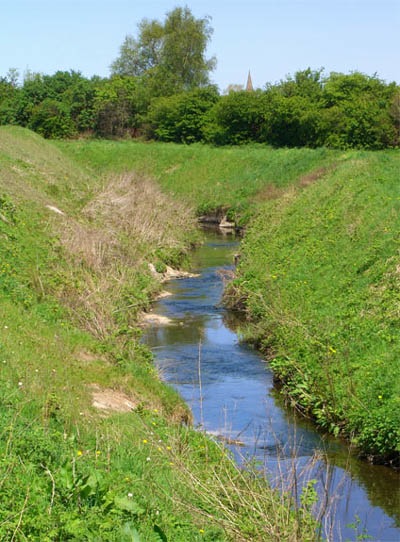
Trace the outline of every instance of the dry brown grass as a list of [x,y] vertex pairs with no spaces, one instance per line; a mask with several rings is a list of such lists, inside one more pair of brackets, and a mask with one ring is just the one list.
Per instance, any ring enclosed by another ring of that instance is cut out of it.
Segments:
[[[110,181],[83,209],[80,217],[76,219],[66,216],[57,215],[62,243],[71,262],[70,271],[71,275],[66,282],[74,287],[65,287],[62,293],[63,300],[75,315],[80,324],[96,336],[105,337],[115,328],[114,316],[117,312],[120,317],[122,309],[119,304],[124,296],[123,291],[129,289],[131,293],[127,306],[132,321],[146,302],[142,295],[140,300],[135,298],[135,291],[138,274],[149,273],[148,267],[157,249],[176,249],[184,252],[187,248],[186,233],[195,227],[194,213],[188,206],[173,200],[162,192],[155,182],[148,178],[132,174],[125,174]],[[77,280],[80,286],[75,288]]]
[[149,243],[153,246],[163,246],[172,247],[181,246],[177,237],[177,230],[184,230],[190,227],[194,227],[194,212],[186,205],[172,199],[161,191],[156,182],[148,178],[133,174],[126,174],[112,180],[103,191],[88,204],[84,210],[84,214],[95,223],[103,223],[109,231],[124,233],[142,242]]

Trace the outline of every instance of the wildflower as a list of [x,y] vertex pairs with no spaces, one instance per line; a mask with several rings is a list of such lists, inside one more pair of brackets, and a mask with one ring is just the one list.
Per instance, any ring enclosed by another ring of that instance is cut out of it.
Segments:
[[96,450],[95,454],[96,452],[96,456],[98,456],[102,453],[100,452],[102,451]]
[[202,534],[204,534],[205,530],[204,532],[204,529],[199,529],[199,533]]
[[79,457],[83,455],[83,452],[80,450],[77,451],[77,456]]
[[382,400],[383,396],[382,398],[382,395],[378,395],[378,399]]
[[143,442],[145,444],[149,443],[148,442],[147,439],[143,439],[142,443]]
[[23,385],[23,384],[20,380],[18,383],[19,388],[20,387],[24,386]]
[[133,496],[133,492],[132,494],[131,492],[127,494],[128,499],[129,498],[132,498]]
[[167,450],[171,450],[172,449],[171,446],[167,446],[166,448]]
[[148,462],[152,459],[149,457],[147,457],[146,460]]

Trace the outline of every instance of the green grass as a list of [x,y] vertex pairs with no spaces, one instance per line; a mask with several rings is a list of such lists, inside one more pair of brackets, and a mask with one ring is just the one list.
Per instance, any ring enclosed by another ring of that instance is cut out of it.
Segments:
[[175,197],[189,202],[197,211],[199,215],[221,208],[229,211],[230,217],[241,223],[247,221],[261,193],[271,186],[282,189],[297,181],[304,175],[321,168],[332,166],[340,153],[323,149],[282,149],[276,150],[263,146],[252,146],[228,148],[215,148],[198,144],[189,146],[160,143],[145,143],[129,141],[87,141],[59,141],[56,145],[82,166],[101,174],[113,172],[128,172],[134,170],[150,175],[158,181],[163,188]]
[[284,390],[290,401],[331,432],[348,436],[360,449],[362,453],[377,460],[396,461],[400,448],[400,348],[400,269],[399,265],[400,187],[399,183],[400,157],[399,152],[365,153],[352,152],[343,157],[335,170],[305,189],[291,189],[278,201],[266,202],[252,221],[242,245],[242,258],[237,279],[231,291],[237,303],[244,304],[254,324],[246,332],[269,353],[271,366],[284,383]]
[[331,432],[346,435],[359,446],[361,451],[377,460],[392,459],[398,452],[398,390],[396,386],[399,365],[396,361],[398,338],[397,330],[398,300],[397,258],[398,244],[398,183],[399,159],[396,151],[374,153],[329,151],[325,149],[273,149],[261,146],[250,146],[235,148],[212,148],[202,145],[189,146],[125,141],[71,141],[56,144],[84,168],[92,168],[101,175],[111,170],[126,171],[137,169],[153,176],[168,193],[190,202],[199,214],[223,208],[239,224],[251,224],[245,236],[240,277],[236,284],[236,303],[247,310],[259,327],[247,333],[271,351],[273,369],[285,383],[285,390],[293,403]]
[[[150,274],[148,264],[180,264],[195,238],[191,210],[161,193],[153,182],[139,173],[121,176],[118,171],[95,171],[67,157],[53,145],[24,129],[1,127],[0,132],[0,312],[0,540],[159,541],[296,540],[313,539],[315,526],[306,506],[296,510],[288,497],[274,494],[262,478],[238,470],[222,448],[181,421],[189,421],[188,409],[173,390],[160,382],[148,351],[140,344],[139,312],[146,309],[160,286]],[[92,405],[95,391],[130,400],[135,408],[128,412],[105,412]],[[62,215],[46,206],[58,207]]]
[[[236,303],[246,310],[252,322],[246,333],[266,350],[288,398],[325,428],[351,438],[366,455],[393,461],[398,450],[399,360],[399,153],[335,152],[305,149],[277,150],[256,146],[237,149],[103,141],[46,142],[25,129],[2,127],[0,131],[0,410],[0,539],[5,540],[69,540],[140,541],[313,540],[317,535],[306,505],[297,510],[287,496],[277,496],[260,477],[238,470],[222,448],[185,424],[191,417],[178,395],[157,378],[149,353],[140,343],[140,315],[160,288],[148,266],[182,265],[197,238],[193,214],[228,208],[233,219],[247,224],[238,276],[230,289]],[[97,390],[128,399],[136,406],[132,411],[105,414],[93,406],[93,394]]]

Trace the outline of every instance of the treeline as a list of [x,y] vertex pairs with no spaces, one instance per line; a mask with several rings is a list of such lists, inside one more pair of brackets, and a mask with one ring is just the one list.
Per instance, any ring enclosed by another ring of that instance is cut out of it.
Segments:
[[111,78],[93,77],[89,79],[75,71],[59,71],[53,75],[26,73],[22,86],[18,84],[18,73],[11,69],[6,77],[0,77],[0,124],[12,124],[30,128],[47,138],[70,138],[85,135],[107,138],[138,137],[183,143],[203,142],[219,145],[233,145],[255,142],[281,147],[317,147],[381,149],[400,146],[400,87],[394,83],[388,84],[375,75],[370,76],[357,72],[347,74],[335,73],[325,76],[322,70],[305,69],[275,84],[267,84],[264,90],[244,91],[233,85],[222,96],[210,80],[210,72],[215,68],[216,58],[206,58],[206,51],[213,32],[209,17],[196,18],[188,7],[178,7],[167,13],[163,21],[144,19],[138,24],[137,36],[127,35],[120,48],[119,55],[111,65]]
[[201,141],[218,145],[232,145],[254,142],[264,143],[279,147],[317,147],[382,149],[399,146],[400,120],[400,88],[394,83],[387,84],[376,76],[370,76],[357,72],[349,74],[333,73],[324,78],[322,71],[307,69],[276,84],[268,84],[264,90],[248,91],[234,91],[221,95],[215,86],[209,85],[158,97],[143,76],[114,75],[109,78],[94,77],[89,79],[74,71],[58,72],[53,75],[27,74],[22,85],[18,85],[12,73],[0,79],[0,124],[12,124],[27,127],[48,138],[72,138],[83,134],[99,137],[136,137],[186,143]]

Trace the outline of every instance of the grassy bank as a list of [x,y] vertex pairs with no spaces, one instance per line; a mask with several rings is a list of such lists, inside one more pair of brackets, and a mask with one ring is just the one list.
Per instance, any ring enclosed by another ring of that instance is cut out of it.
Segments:
[[274,370],[291,402],[329,431],[347,436],[372,460],[397,462],[399,447],[399,419],[398,306],[399,156],[397,152],[334,152],[323,149],[272,149],[259,146],[215,149],[199,145],[189,146],[116,142],[83,141],[59,143],[60,147],[84,167],[94,167],[103,172],[116,168],[123,172],[132,168],[154,176],[166,191],[194,206],[198,214],[219,208],[229,209],[228,214],[240,224],[252,223],[246,233],[238,278],[231,289],[236,305],[246,310],[253,324],[246,332],[246,337],[257,342],[268,352]]
[[332,167],[340,153],[324,149],[280,149],[276,150],[260,145],[226,148],[215,148],[198,144],[188,146],[175,144],[155,143],[144,143],[129,141],[61,141],[56,145],[83,167],[105,174],[112,172],[124,173],[133,170],[154,177],[167,192],[187,202],[194,207],[198,215],[205,214],[216,209],[227,209],[229,217],[240,223],[246,223],[253,211],[255,204],[262,198],[278,197],[282,190],[311,173],[318,176],[324,169]]
[[283,391],[291,403],[331,432],[347,436],[372,460],[397,462],[400,448],[400,363],[400,311],[399,235],[400,227],[400,157],[398,152],[376,153],[352,153],[343,156],[336,168],[306,188],[292,187],[278,200],[265,202],[251,222],[242,245],[242,256],[237,278],[231,289],[234,302],[245,308],[252,323],[246,331],[247,336],[256,341],[267,354],[274,371],[283,384]]
[[273,368],[290,402],[332,433],[345,435],[357,445],[362,453],[377,461],[397,461],[399,445],[398,388],[398,311],[399,190],[398,186],[399,156],[396,151],[374,153],[300,149],[273,149],[260,146],[215,149],[199,145],[150,144],[133,142],[76,141],[57,144],[84,168],[92,168],[103,174],[113,169],[121,172],[133,169],[153,175],[165,190],[192,205],[198,214],[220,208],[229,210],[228,214],[240,224],[250,224],[246,231],[238,277],[231,289],[234,304],[247,311],[252,324],[246,331],[246,337],[257,342],[268,353]]
[[314,526],[305,507],[294,511],[291,501],[272,492],[262,479],[239,471],[220,447],[186,425],[190,413],[175,392],[161,383],[154,369],[149,355],[140,343],[139,318],[160,286],[149,270],[149,262],[162,272],[166,265],[180,265],[196,237],[191,208],[166,196],[148,176],[146,168],[102,167],[100,171],[71,159],[53,145],[24,129],[0,128],[0,442],[0,539],[5,540],[179,541],[272,540],[313,540]]

